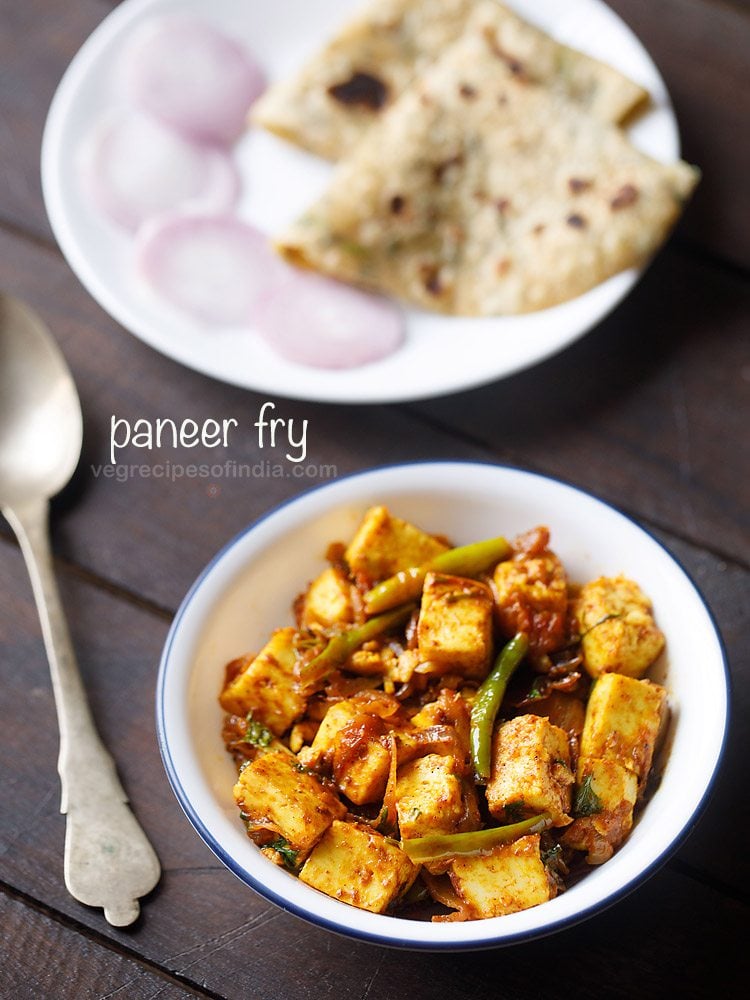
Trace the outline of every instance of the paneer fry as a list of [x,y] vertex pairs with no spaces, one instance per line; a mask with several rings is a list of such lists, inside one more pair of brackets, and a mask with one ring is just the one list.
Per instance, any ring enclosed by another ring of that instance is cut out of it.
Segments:
[[265,844],[280,836],[296,854],[299,861],[303,860],[334,819],[343,817],[346,812],[345,805],[315,775],[303,770],[292,755],[284,751],[276,751],[259,756],[241,771],[234,789],[234,798],[248,827],[248,832],[258,843]]
[[383,719],[374,715],[360,714],[353,719],[336,734],[334,745],[332,768],[335,782],[342,793],[357,806],[383,800],[391,766],[391,753],[383,738],[389,730]]
[[323,571],[310,585],[303,597],[301,607],[301,626],[308,628],[315,625],[330,626],[338,624],[346,625],[354,621],[353,586],[340,566],[330,566]]
[[277,736],[281,736],[304,711],[306,702],[297,689],[294,678],[295,655],[293,646],[294,628],[278,629],[258,656],[249,660],[244,668],[224,690],[220,696],[220,704],[225,711],[238,715],[251,713]]
[[402,841],[434,833],[449,834],[479,829],[480,821],[476,791],[472,783],[464,781],[460,765],[450,756],[428,754],[409,763],[400,769],[396,789],[396,808]]
[[636,678],[642,677],[661,653],[665,642],[663,634],[658,628],[653,617],[651,604],[636,583],[622,576],[613,578],[601,577],[583,586],[574,604],[573,612],[579,626],[585,668],[593,678],[610,671]]
[[487,672],[492,651],[492,596],[487,586],[483,583],[454,576],[441,575],[430,572],[425,579],[417,632],[420,659],[431,665],[435,674],[459,674],[464,677],[482,679]]
[[637,680],[620,674],[608,673],[601,676],[593,686],[588,703],[580,747],[581,759],[600,759],[611,760],[633,771],[642,787],[650,771],[653,755],[663,718],[666,700],[666,690],[659,685],[647,680]]
[[433,921],[498,917],[547,902],[584,868],[606,862],[625,842],[644,805],[666,711],[666,689],[643,676],[664,645],[649,602],[636,583],[621,576],[601,577],[582,586],[569,583],[565,568],[551,549],[548,528],[535,528],[515,539],[511,552],[502,537],[455,549],[380,505],[369,509],[350,544],[331,543],[329,561],[294,604],[296,627],[277,628],[259,654],[229,663],[220,702],[226,714],[222,730],[225,745],[241,768],[233,794],[250,838],[269,861],[286,867],[303,882],[337,900],[374,913],[416,917],[426,905]]
[[502,845],[487,854],[468,857],[458,857],[452,862],[449,872],[453,886],[468,908],[473,919],[501,916],[538,905],[551,899],[556,893],[556,886],[540,857],[539,834],[531,834]]
[[362,909],[382,914],[410,887],[418,873],[418,868],[397,845],[366,825],[334,821],[308,859],[300,873],[300,880],[328,895]]
[[611,760],[595,759],[580,761],[577,775],[576,818],[563,834],[560,842],[575,850],[586,851],[588,864],[600,864],[609,859],[624,840],[632,828],[633,814],[638,792],[638,780],[634,772]]
[[498,726],[494,736],[491,776],[487,786],[487,803],[493,816],[505,823],[540,813],[548,813],[554,826],[564,826],[570,822],[571,788],[574,779],[570,769],[570,754],[566,733],[549,723],[549,719],[531,715],[518,716]]
[[355,579],[366,581],[369,586],[409,567],[422,565],[449,548],[447,544],[406,521],[394,516],[383,506],[376,506],[367,511],[361,524],[345,552],[345,559]]
[[547,548],[549,533],[546,528],[538,528],[533,536],[534,542],[530,545],[526,544],[528,536],[516,541],[516,552],[512,559],[498,563],[493,574],[493,583],[498,621],[501,633],[509,638],[521,631],[527,635],[532,654],[546,654],[564,647],[567,636],[567,616],[568,594],[565,570],[557,556]]

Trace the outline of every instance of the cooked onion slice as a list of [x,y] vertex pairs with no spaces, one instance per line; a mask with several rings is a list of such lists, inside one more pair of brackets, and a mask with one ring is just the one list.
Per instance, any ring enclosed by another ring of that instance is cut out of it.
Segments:
[[137,29],[123,51],[120,70],[125,95],[133,103],[190,139],[212,143],[232,143],[242,131],[249,108],[264,89],[263,73],[238,43],[201,18],[177,15],[150,19]]
[[121,227],[134,231],[146,220],[156,215],[188,206],[192,211],[223,212],[233,208],[239,192],[239,178],[233,160],[223,151],[190,143],[139,112],[113,110],[98,121],[84,143],[80,152],[81,179],[84,189],[101,212]]

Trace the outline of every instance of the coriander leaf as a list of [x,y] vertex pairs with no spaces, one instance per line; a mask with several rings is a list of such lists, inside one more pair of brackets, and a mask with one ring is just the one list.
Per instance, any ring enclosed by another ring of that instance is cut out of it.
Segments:
[[266,845],[277,852],[281,857],[286,868],[291,871],[296,871],[298,851],[294,850],[289,843],[284,837],[279,837]]
[[384,804],[374,824],[376,830],[382,833],[386,833],[388,813],[388,807]]
[[265,748],[269,746],[273,739],[273,735],[269,729],[260,722],[254,719],[251,711],[247,716],[247,726],[243,741],[260,748]]
[[573,810],[575,816],[579,818],[586,817],[601,812],[603,808],[600,798],[594,791],[592,787],[592,775],[587,775],[577,789],[575,799]]
[[310,775],[314,777],[319,778],[320,776],[314,769],[306,766],[299,760],[295,760],[293,765],[295,770],[300,773]]
[[548,849],[541,852],[541,859],[544,865],[554,868],[561,856],[562,852],[562,847],[558,842]]
[[564,884],[564,880],[569,873],[569,870],[563,858],[563,849],[561,844],[557,843],[553,843],[546,847],[543,847],[540,854],[541,859],[549,874],[559,883]]
[[527,696],[526,695],[527,700],[534,700],[543,698],[547,696],[549,683],[547,677],[537,677],[532,684]]

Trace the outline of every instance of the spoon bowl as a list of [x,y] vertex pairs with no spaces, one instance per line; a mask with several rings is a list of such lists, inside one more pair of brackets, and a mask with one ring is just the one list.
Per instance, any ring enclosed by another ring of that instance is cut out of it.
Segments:
[[77,392],[72,377],[63,357],[39,316],[27,306],[9,295],[0,293],[0,506],[20,504],[34,497],[50,498],[60,491],[73,474],[79,459],[82,445],[82,414]]

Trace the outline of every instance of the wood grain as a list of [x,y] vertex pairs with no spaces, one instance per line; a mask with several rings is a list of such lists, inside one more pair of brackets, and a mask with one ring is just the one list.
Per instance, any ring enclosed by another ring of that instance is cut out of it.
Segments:
[[[746,830],[750,821],[750,807],[737,792],[750,752],[750,662],[747,639],[750,629],[750,573],[696,549],[666,534],[657,534],[660,539],[690,573],[713,613],[724,642],[730,671],[732,690],[729,731],[724,756],[718,771],[714,792],[698,825],[679,852],[679,858],[731,893],[749,902],[750,859],[746,860]],[[700,663],[695,663],[696,683],[700,684]]]
[[134,959],[126,957],[96,943],[90,937],[54,920],[6,894],[0,894],[0,919],[3,929],[3,959],[0,965],[0,995],[13,1000],[39,1000],[42,996],[60,1000],[101,1000],[118,995],[133,1000],[153,1000],[157,995],[164,1000],[183,1000],[208,994],[178,984]]
[[107,14],[106,6],[95,0],[78,0],[65,6],[58,16],[50,16],[49,5],[42,0],[24,0],[23,4],[9,0],[0,0],[0,220],[45,239],[53,239],[42,201],[39,162],[43,126],[51,99],[66,67],[86,38]]
[[750,172],[750,141],[747,124],[750,119],[750,93],[747,86],[750,45],[750,9],[745,2],[708,2],[704,0],[662,0],[657,4],[642,0],[609,0],[610,4],[634,30],[653,57],[664,78],[674,105],[681,133],[684,157],[701,168],[704,176],[687,214],[682,234],[700,246],[746,269],[750,266],[750,188],[746,182]]
[[[164,776],[152,723],[156,668],[171,614],[199,569],[230,536],[274,505],[326,479],[331,470],[303,479],[269,473],[274,465],[289,473],[281,448],[260,447],[253,424],[265,396],[233,389],[181,368],[130,337],[87,296],[51,243],[38,177],[39,144],[48,102],[68,61],[115,0],[77,0],[53,17],[43,0],[0,0],[0,251],[4,286],[38,307],[58,338],[80,385],[86,424],[85,454],[75,480],[54,505],[53,530],[62,592],[97,724],[116,759],[134,808],[161,856],[165,874],[133,929],[117,930],[67,895],[62,878],[63,819],[60,815],[55,715],[39,628],[20,554],[0,520],[0,685],[3,695],[0,735],[0,917],[3,928],[0,997],[212,997],[299,1000],[330,996],[340,1000],[554,998],[713,997],[750,973],[743,937],[748,918],[750,804],[743,792],[750,746],[750,575],[747,317],[750,313],[750,216],[747,70],[750,12],[741,0],[610,0],[655,57],[675,100],[687,157],[702,165],[705,178],[677,236],[620,311],[565,353],[526,373],[477,391],[409,406],[345,408],[275,400],[279,416],[309,421],[307,466],[334,466],[336,475],[394,461],[459,458],[509,462],[565,478],[618,504],[651,529],[683,563],[701,588],[723,634],[733,679],[733,720],[715,791],[697,827],[667,867],[605,913],[542,942],[474,955],[399,953],[339,938],[285,913],[244,886],[217,861],[187,823]],[[91,466],[107,463],[111,414],[130,419],[236,417],[241,425],[227,452],[124,451],[122,463],[209,462],[219,457],[257,467],[251,478],[130,479],[127,483],[94,475]]]

